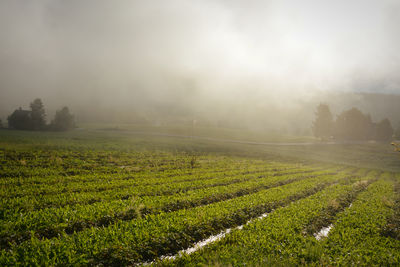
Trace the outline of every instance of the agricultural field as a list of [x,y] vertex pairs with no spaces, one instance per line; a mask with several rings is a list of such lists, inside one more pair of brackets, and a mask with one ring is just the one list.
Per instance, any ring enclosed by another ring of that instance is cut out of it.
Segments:
[[[400,175],[394,163],[397,155],[385,155],[386,147],[358,144],[354,154],[336,147],[328,147],[334,155],[330,161],[321,156],[321,160],[299,156],[301,147],[280,149],[275,147],[220,143],[213,141],[158,136],[148,137],[109,131],[75,131],[68,133],[40,133],[9,131],[0,131],[0,266],[47,266],[130,266],[151,265],[170,266],[181,265],[198,266],[221,265],[235,266],[252,265],[400,265]],[[356,157],[364,150],[366,155],[362,162],[338,162],[337,158]],[[324,148],[304,148],[316,156]],[[373,153],[380,159],[390,158],[390,160],[374,160]]]

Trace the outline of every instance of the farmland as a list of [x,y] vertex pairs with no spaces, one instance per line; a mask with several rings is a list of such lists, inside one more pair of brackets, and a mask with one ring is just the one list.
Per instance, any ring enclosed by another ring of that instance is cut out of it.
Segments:
[[[157,136],[133,135],[128,132],[100,131],[89,130],[66,133],[41,133],[10,131],[0,131],[0,204],[0,265],[27,265],[31,266],[82,265],[116,266],[149,264],[160,265],[305,265],[400,265],[400,194],[400,157],[389,152],[386,145],[366,144],[329,146],[259,146],[234,143],[223,143],[213,140]],[[219,240],[189,254],[180,252],[209,237],[228,230],[232,230]],[[316,234],[326,227],[331,227],[328,236],[316,239]]]

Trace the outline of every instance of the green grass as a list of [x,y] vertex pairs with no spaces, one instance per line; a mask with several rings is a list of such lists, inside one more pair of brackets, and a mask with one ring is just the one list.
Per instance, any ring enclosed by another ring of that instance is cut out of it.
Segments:
[[[227,142],[219,140],[140,134],[135,133],[139,128],[128,130],[98,130],[101,124],[87,129],[68,132],[29,132],[5,130],[0,131],[0,265],[28,265],[32,266],[59,265],[129,265],[158,259],[162,255],[171,255],[225,229],[243,224],[267,212],[272,213],[265,220],[255,221],[206,249],[180,259],[176,262],[158,261],[157,264],[223,264],[266,263],[275,264],[282,260],[289,264],[319,263],[336,264],[357,264],[360,258],[366,263],[395,263],[400,257],[395,250],[384,248],[385,242],[395,248],[399,245],[393,229],[397,229],[397,204],[393,186],[398,184],[400,158],[386,144],[329,145],[261,145]],[[339,230],[333,231],[332,239],[342,235],[341,230],[348,232],[354,243],[335,247],[338,242],[326,240],[319,244],[309,233],[330,223],[337,223]],[[352,237],[352,213],[346,210],[352,200],[357,211],[365,234],[373,229],[375,235],[368,238]],[[355,257],[346,258],[343,253],[365,239],[372,247],[378,239],[373,257],[368,249],[360,250]],[[232,138],[234,129],[208,131],[204,127],[205,135],[219,139]],[[236,130],[236,137],[245,140],[275,140],[270,137],[251,137],[246,131]],[[390,262],[379,261],[379,255],[391,254]],[[178,134],[176,128],[162,128],[165,133]],[[262,247],[257,241],[261,228],[264,233]],[[288,142],[291,137],[279,137],[275,142]],[[307,138],[300,138],[296,142],[308,142]],[[378,210],[384,211],[380,217]],[[266,252],[270,257],[262,257]],[[373,222],[367,220],[376,217]]]
[[[99,131],[95,129],[107,128],[108,125],[93,125],[85,129],[62,133],[46,132],[31,132],[0,130],[0,147],[16,149],[20,148],[61,149],[84,149],[114,151],[156,151],[183,152],[191,154],[209,154],[247,157],[245,158],[292,160],[296,162],[321,162],[384,170],[389,171],[400,172],[400,156],[389,143],[341,144],[322,144],[315,141],[315,145],[263,145],[226,142],[215,140],[148,135],[127,131]],[[288,137],[270,138],[269,133],[265,133],[265,139],[259,138],[253,139],[253,141],[284,143],[294,142],[298,143],[309,143],[312,138],[306,137]],[[223,131],[238,131],[241,140],[252,141],[251,136],[247,131],[215,128],[211,130],[204,128],[209,137],[221,138]],[[178,134],[178,132],[167,127],[152,127],[142,128],[138,126],[125,126],[143,132],[152,132],[158,128],[162,130],[155,132]]]
[[235,140],[243,140],[255,142],[318,142],[313,136],[303,136],[283,135],[272,131],[268,131],[257,129],[239,129],[235,128],[213,127],[186,125],[150,126],[152,125],[122,124],[103,124],[88,123],[80,125],[82,129],[91,130],[129,132],[157,133],[174,135],[191,136]]

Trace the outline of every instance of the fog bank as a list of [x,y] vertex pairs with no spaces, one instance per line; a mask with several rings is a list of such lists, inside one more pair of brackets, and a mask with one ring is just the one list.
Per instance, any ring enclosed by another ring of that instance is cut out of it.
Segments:
[[262,117],[263,124],[275,126],[274,121],[288,120],[304,109],[304,103],[311,103],[327,92],[364,92],[400,94],[400,5],[398,1],[383,0],[369,1],[354,0],[348,1],[227,1],[186,1],[182,0],[156,1],[56,0],[29,1],[19,0],[2,0],[0,5],[0,113],[3,117],[19,106],[26,106],[36,97],[41,97],[50,113],[66,104],[83,120],[117,120],[131,121],[163,117],[182,118],[205,118],[259,125]]

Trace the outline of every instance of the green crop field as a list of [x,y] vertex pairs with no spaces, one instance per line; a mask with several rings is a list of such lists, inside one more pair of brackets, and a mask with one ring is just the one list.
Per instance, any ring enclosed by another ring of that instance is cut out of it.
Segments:
[[[119,130],[101,130],[89,129],[64,133],[0,131],[0,266],[82,266],[185,265],[207,266],[212,265],[234,266],[253,265],[259,266],[280,265],[367,265],[400,266],[400,157],[386,144],[284,145],[239,143],[223,140],[222,138],[238,139],[216,129],[216,139],[178,137],[173,130],[164,131],[165,135],[148,135]],[[288,137],[277,141],[286,142],[315,142],[309,138],[295,139]],[[219,237],[201,247],[195,244],[214,236]],[[250,141],[275,141],[253,135]],[[324,236],[317,235],[328,226],[330,231]],[[235,133],[245,140],[244,133]]]

